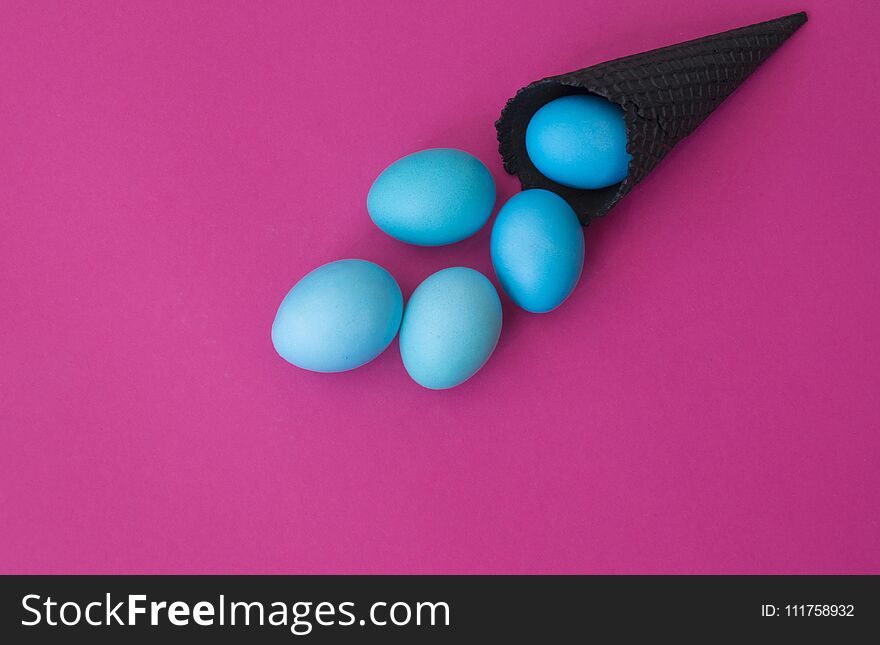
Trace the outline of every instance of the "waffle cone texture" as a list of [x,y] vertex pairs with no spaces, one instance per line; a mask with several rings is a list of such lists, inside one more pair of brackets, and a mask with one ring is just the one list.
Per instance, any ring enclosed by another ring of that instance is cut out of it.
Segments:
[[[653,170],[674,145],[689,134],[761,64],[808,19],[802,12],[780,18],[629,56],[534,82],[523,88],[507,102],[496,125],[500,151],[506,172],[518,175],[523,189],[544,188],[556,192],[568,201],[585,226],[594,217],[603,216]],[[599,95],[621,106],[624,112],[627,134],[627,149],[632,157],[627,176],[621,183],[597,190],[584,190],[563,186],[542,175],[530,161],[525,147],[525,133],[532,115],[546,103],[566,95],[585,93]]]

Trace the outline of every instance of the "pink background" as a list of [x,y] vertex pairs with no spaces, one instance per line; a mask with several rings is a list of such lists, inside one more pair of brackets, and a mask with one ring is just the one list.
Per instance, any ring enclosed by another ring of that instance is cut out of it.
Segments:
[[[472,2],[432,3],[3,2],[0,22],[0,572],[880,572],[880,217],[877,2],[768,1],[717,5],[680,1]],[[316,375],[288,366],[272,351],[269,330],[278,303],[295,281],[314,267],[337,258],[360,257],[381,263],[398,278],[406,297],[427,274],[450,265],[470,265],[492,276],[487,229],[468,241],[438,250],[404,246],[375,229],[364,210],[368,186],[385,165],[406,153],[430,146],[462,147],[483,159],[497,178],[500,204],[518,188],[501,170],[492,126],[503,104],[520,86],[543,76],[804,9],[811,21],[604,220],[586,231],[587,259],[582,283],[564,307],[548,316],[529,315],[505,301],[502,340],[490,363],[464,387],[440,393],[422,390],[404,372],[396,344],[368,366],[342,375]]]

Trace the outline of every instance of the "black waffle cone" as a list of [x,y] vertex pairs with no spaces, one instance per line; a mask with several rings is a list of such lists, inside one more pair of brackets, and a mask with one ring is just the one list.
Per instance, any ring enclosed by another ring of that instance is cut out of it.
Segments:
[[[500,151],[506,172],[518,175],[523,189],[544,188],[558,193],[571,204],[585,226],[594,217],[604,215],[654,168],[676,143],[688,135],[767,58],[808,19],[802,12],[769,21],[606,62],[573,72],[539,80],[522,89],[506,104],[496,125]],[[632,157],[625,180],[604,189],[587,190],[565,187],[543,176],[529,160],[525,145],[526,128],[533,114],[546,103],[562,96],[587,92],[601,96],[623,107],[627,131],[627,148]]]

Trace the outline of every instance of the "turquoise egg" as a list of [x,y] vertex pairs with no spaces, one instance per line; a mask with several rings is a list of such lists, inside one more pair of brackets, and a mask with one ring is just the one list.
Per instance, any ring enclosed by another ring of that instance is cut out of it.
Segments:
[[298,367],[317,372],[340,372],[356,368],[372,360],[388,347],[399,329],[403,308],[402,294],[396,281],[385,269],[371,262],[358,259],[345,259],[326,264],[307,274],[288,293],[279,307],[271,331],[273,345],[280,356]]
[[438,390],[450,388],[460,384],[475,374],[487,361],[493,352],[500,336],[502,321],[501,302],[492,283],[480,272],[464,267],[452,267],[440,271],[430,276],[416,288],[406,307],[400,333],[400,351],[406,370],[415,381],[426,388]]
[[367,209],[373,221],[381,230],[400,241],[423,246],[437,246],[456,242],[475,234],[488,220],[495,202],[495,184],[487,168],[476,157],[457,149],[439,148],[420,151],[401,158],[385,169],[373,183],[367,198]]
[[532,117],[526,129],[526,147],[528,156],[537,169],[548,178],[565,186],[581,189],[598,189],[618,183],[625,179],[631,157],[627,151],[627,135],[623,111],[619,106],[601,97],[593,95],[571,95],[554,100],[544,105]]
[[584,260],[584,239],[582,227],[575,213],[564,199],[552,192],[541,189],[531,189],[514,195],[500,210],[493,227],[490,246],[493,265],[502,287],[515,303],[527,311],[538,313],[548,312],[559,306],[571,293],[577,284],[581,274]]

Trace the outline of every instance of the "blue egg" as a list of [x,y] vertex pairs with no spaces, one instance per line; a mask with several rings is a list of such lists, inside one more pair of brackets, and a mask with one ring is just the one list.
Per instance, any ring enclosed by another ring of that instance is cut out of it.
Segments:
[[420,151],[401,158],[385,169],[373,183],[367,198],[367,209],[374,223],[387,234],[401,241],[422,246],[437,246],[456,242],[475,234],[488,220],[495,202],[495,184],[490,173],[480,160],[461,150],[440,148]]
[[577,284],[581,274],[584,260],[584,239],[582,227],[575,213],[563,198],[547,190],[533,189],[514,195],[500,210],[493,227],[490,246],[493,265],[502,287],[515,303],[527,311],[538,313],[548,312],[559,306],[571,293]]
[[278,310],[271,331],[273,345],[280,356],[298,367],[318,372],[340,372],[356,368],[372,360],[385,350],[397,333],[402,318],[403,302],[401,291],[395,279],[383,268],[371,262],[357,259],[345,259],[325,264],[306,275],[287,293]]
[[581,189],[598,189],[618,183],[625,179],[631,157],[627,151],[627,135],[623,111],[619,106],[601,97],[593,95],[570,95],[549,102],[535,112],[526,128],[526,147],[528,156],[539,171],[548,178],[565,186]]
[[460,384],[475,374],[486,362],[492,354],[500,336],[502,321],[501,303],[493,284],[478,271],[463,267],[452,267],[440,271],[430,276],[419,285],[408,302],[401,327],[400,350],[405,368],[415,381],[426,388],[438,390],[450,388]]

